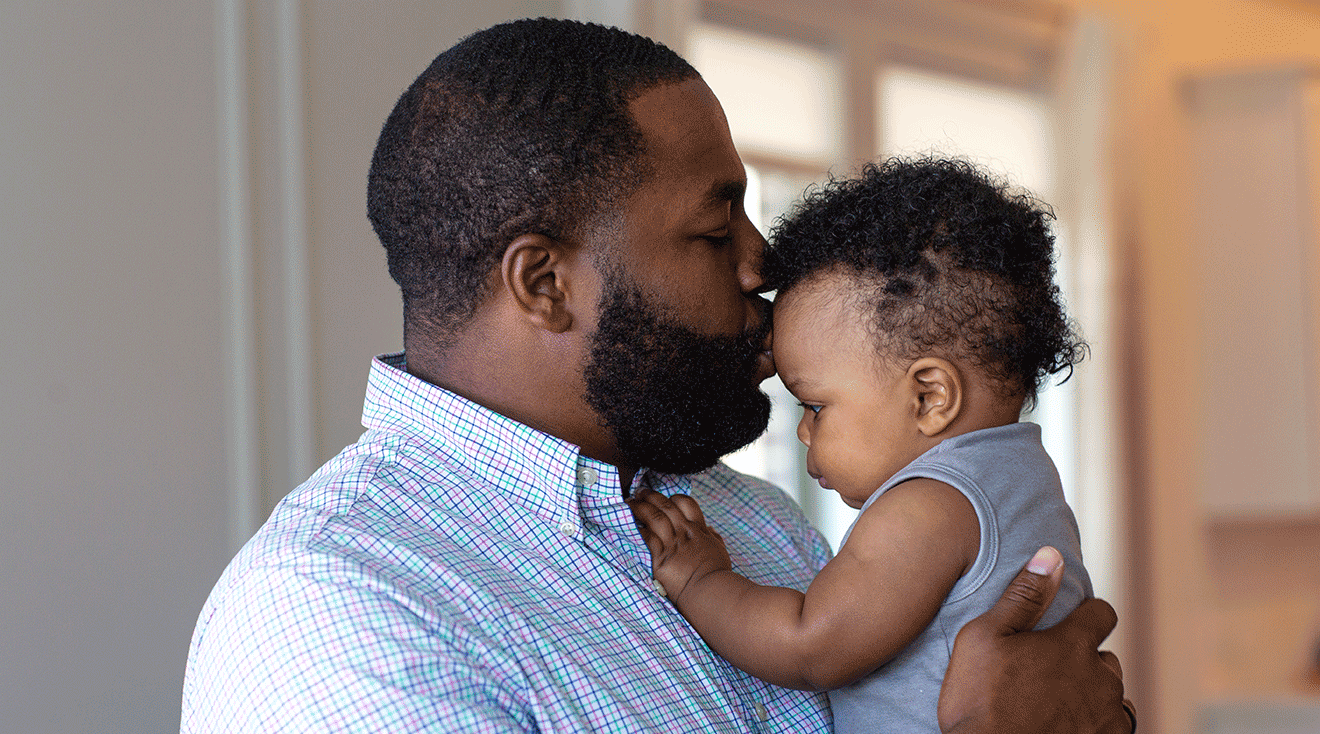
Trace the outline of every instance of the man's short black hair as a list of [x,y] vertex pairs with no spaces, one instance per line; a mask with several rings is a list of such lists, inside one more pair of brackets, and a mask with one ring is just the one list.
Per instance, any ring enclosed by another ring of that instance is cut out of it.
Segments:
[[773,231],[763,270],[767,283],[782,294],[817,274],[839,270],[857,283],[881,354],[907,360],[930,354],[967,360],[1000,384],[1002,394],[1033,402],[1044,377],[1073,368],[1087,353],[1065,314],[1054,276],[1053,238],[1046,220],[1053,218],[1053,210],[1025,193],[1016,193],[966,161],[934,158],[894,159],[865,165],[858,178],[834,180],[811,192]]
[[572,238],[608,206],[630,193],[646,174],[642,134],[629,113],[628,103],[652,87],[696,77],[698,73],[673,51],[649,39],[614,28],[565,20],[543,18],[513,21],[475,33],[439,55],[402,95],[383,127],[372,161],[368,185],[368,215],[387,253],[390,274],[401,287],[405,310],[405,330],[421,329],[442,342],[466,321],[486,295],[487,282],[508,243],[521,234],[542,234],[562,241]]

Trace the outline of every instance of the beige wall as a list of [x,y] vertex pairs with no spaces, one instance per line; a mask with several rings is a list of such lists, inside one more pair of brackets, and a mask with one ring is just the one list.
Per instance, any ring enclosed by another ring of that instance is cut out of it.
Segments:
[[177,690],[192,619],[226,556],[222,405],[222,321],[217,201],[213,10],[207,3],[28,2],[4,2],[0,32],[0,295],[3,300],[0,393],[3,416],[0,541],[0,730],[13,732],[164,731],[177,727]]

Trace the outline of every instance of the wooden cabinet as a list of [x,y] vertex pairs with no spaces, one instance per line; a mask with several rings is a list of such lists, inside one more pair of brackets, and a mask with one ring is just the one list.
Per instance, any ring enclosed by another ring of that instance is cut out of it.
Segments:
[[1201,460],[1199,468],[1205,509],[1210,518],[1266,518],[1320,512],[1320,290],[1317,268],[1317,213],[1320,209],[1320,68],[1277,68],[1198,76],[1187,80],[1184,91],[1190,126],[1193,242],[1200,315],[1201,354],[1188,356],[1196,365],[1163,364],[1159,369],[1187,369],[1188,379],[1202,379],[1200,406],[1189,406],[1189,420],[1200,414]]
[[1197,471],[1203,522],[1200,535],[1208,573],[1204,599],[1185,611],[1197,627],[1200,731],[1208,733],[1317,731],[1320,700],[1304,676],[1320,625],[1320,237],[1320,69],[1298,66],[1201,75],[1186,81],[1183,91],[1188,125],[1192,280],[1196,283],[1199,354],[1191,354],[1187,365],[1159,365],[1159,369],[1185,370],[1200,404],[1188,406],[1188,429],[1199,440]]

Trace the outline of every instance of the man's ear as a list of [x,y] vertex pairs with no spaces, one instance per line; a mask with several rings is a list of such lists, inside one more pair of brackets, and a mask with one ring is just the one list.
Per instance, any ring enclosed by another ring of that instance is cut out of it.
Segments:
[[567,246],[553,238],[537,234],[525,234],[516,238],[507,246],[502,260],[500,273],[503,285],[517,309],[534,325],[555,333],[564,333],[574,324],[568,301],[572,291],[569,281],[570,259]]
[[957,367],[947,360],[936,357],[921,357],[908,368],[907,376],[913,389],[917,426],[926,437],[934,437],[944,431],[960,415],[963,390],[961,374]]

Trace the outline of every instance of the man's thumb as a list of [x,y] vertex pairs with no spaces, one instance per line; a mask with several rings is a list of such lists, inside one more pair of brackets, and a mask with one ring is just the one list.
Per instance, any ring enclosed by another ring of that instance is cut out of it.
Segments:
[[981,617],[994,632],[1005,635],[1033,629],[1049,607],[1060,587],[1064,563],[1058,551],[1054,547],[1046,546],[1039,550],[1014,579],[992,608]]

